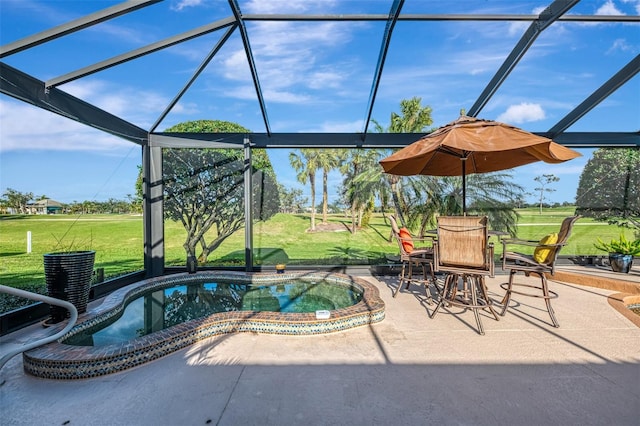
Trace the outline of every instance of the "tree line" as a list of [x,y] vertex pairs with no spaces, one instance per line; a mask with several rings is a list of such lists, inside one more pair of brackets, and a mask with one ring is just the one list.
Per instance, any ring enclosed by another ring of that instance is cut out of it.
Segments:
[[[297,180],[310,187],[310,232],[317,231],[316,214],[321,211],[321,224],[327,224],[330,205],[328,199],[328,180],[330,171],[337,170],[342,174],[339,205],[351,220],[351,233],[366,226],[376,206],[384,213],[394,213],[401,224],[421,234],[435,226],[437,215],[459,214],[461,210],[462,182],[460,177],[442,177],[420,176],[402,177],[385,174],[378,162],[394,151],[387,149],[323,149],[305,148],[292,151],[289,156],[289,162],[297,174]],[[163,169],[165,194],[164,209],[166,218],[182,223],[187,233],[184,244],[187,255],[197,258],[200,263],[206,263],[208,255],[218,247],[225,239],[244,226],[244,178],[245,174],[243,152],[236,149],[189,149],[173,148],[164,150]],[[469,176],[467,180],[467,195],[471,213],[488,215],[494,229],[515,233],[517,214],[514,201],[523,189],[513,182],[508,172]],[[300,190],[289,190],[278,183],[266,150],[257,149],[252,151],[252,179],[253,203],[251,209],[254,220],[267,220],[278,212],[297,212],[306,203]],[[400,113],[392,113],[386,128],[373,119],[374,131],[429,133],[432,122],[430,106],[422,106],[420,98],[416,97],[400,102]],[[247,129],[235,123],[217,120],[197,120],[178,124],[166,130],[170,132],[249,133]],[[319,199],[321,207],[315,205]]]
[[[119,200],[114,198],[110,198],[105,201],[74,201],[70,203],[61,203],[62,207],[61,213],[72,214],[137,214],[142,213],[142,206],[141,199],[128,195],[126,200]],[[32,205],[38,201],[50,199],[52,198],[46,195],[34,196],[33,192],[21,192],[11,188],[7,188],[0,198],[0,209],[5,214],[11,211],[15,214],[28,214]]]
[[[301,189],[289,189],[278,183],[266,150],[256,149],[252,154],[253,205],[251,209],[254,220],[265,221],[278,212],[291,213],[302,212],[310,202],[310,232],[317,230],[316,215],[321,212],[321,224],[327,224],[329,210],[339,208],[350,217],[352,233],[365,226],[374,210],[395,214],[401,225],[411,229],[418,235],[435,226],[437,215],[453,215],[461,213],[462,181],[460,177],[408,176],[402,177],[384,173],[378,162],[392,153],[390,149],[323,149],[305,148],[290,152],[289,162],[297,174],[298,181],[309,186],[311,200],[306,200]],[[196,257],[200,263],[206,263],[208,255],[227,238],[244,226],[244,188],[245,166],[242,149],[195,149],[173,148],[164,150],[163,163],[165,217],[183,224],[187,235],[183,245],[188,256]],[[576,199],[579,214],[638,228],[640,158],[638,149],[602,149],[596,151],[582,173]],[[515,234],[518,217],[517,208],[524,206],[525,189],[513,182],[510,171],[467,175],[467,202],[469,214],[488,215],[492,228]],[[429,133],[432,129],[431,107],[421,105],[421,98],[415,97],[400,102],[400,113],[392,113],[386,128],[373,119],[375,132],[398,133],[402,132]],[[64,206],[67,213],[141,213],[142,187],[142,174],[140,169],[134,196],[128,195],[126,200],[111,199],[106,202],[75,202]],[[198,120],[181,123],[165,130],[171,132],[250,133],[247,129],[235,123],[217,120]],[[33,198],[33,194],[7,189],[0,203],[21,212]],[[338,205],[330,206],[328,199],[328,176],[335,169],[342,174]],[[553,174],[536,177],[539,205],[542,209],[544,194],[554,190],[548,186],[558,180]],[[316,197],[321,200],[318,208]]]
[[[384,173],[378,162],[394,151],[386,149],[323,149],[305,148],[292,151],[289,156],[290,164],[297,174],[298,181],[310,187],[310,232],[317,230],[316,216],[320,211],[322,224],[327,224],[330,207],[328,200],[328,178],[331,171],[338,170],[342,176],[338,206],[351,218],[351,233],[366,225],[375,208],[385,213],[394,213],[401,224],[421,235],[435,226],[437,216],[461,214],[462,177],[408,176],[402,177]],[[240,150],[210,149],[199,150],[171,149],[165,156],[165,213],[169,218],[182,222],[187,232],[184,248],[190,256],[200,247],[199,261],[205,263],[208,255],[236,230],[243,226],[244,200],[242,196],[243,168]],[[578,213],[602,220],[615,220],[615,215],[622,215],[625,219],[616,223],[638,224],[638,150],[603,149],[597,151],[584,169],[577,195]],[[469,214],[488,215],[492,228],[515,235],[518,217],[517,208],[523,206],[525,192],[523,187],[515,183],[510,171],[467,175],[467,197]],[[266,150],[253,150],[253,216],[255,220],[266,220],[277,212],[299,212],[307,203],[300,190],[283,188],[277,181]],[[400,102],[400,113],[392,113],[386,128],[373,119],[374,131],[392,133],[404,132],[429,133],[432,122],[430,106],[421,106],[421,99],[416,97]],[[174,132],[249,132],[235,123],[212,120],[183,123],[167,130]],[[592,185],[600,180],[594,174],[616,175],[611,181],[620,182],[619,188],[626,188],[626,196],[611,197],[612,190],[600,191]],[[549,186],[560,179],[551,174],[536,177],[539,209],[544,205],[544,194],[555,191]],[[605,158],[611,164],[601,167]]]

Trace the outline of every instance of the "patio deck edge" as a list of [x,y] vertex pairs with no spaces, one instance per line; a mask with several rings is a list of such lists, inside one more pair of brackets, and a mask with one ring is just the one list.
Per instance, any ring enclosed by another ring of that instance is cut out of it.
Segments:
[[640,304],[640,282],[634,282],[633,279],[638,279],[637,275],[628,276],[622,275],[617,275],[614,277],[603,276],[598,274],[582,273],[563,270],[556,270],[554,275],[547,274],[547,278],[551,280],[580,285],[616,291],[616,293],[609,295],[607,299],[609,304],[617,311],[635,325],[640,328],[640,316],[629,309],[629,305]]

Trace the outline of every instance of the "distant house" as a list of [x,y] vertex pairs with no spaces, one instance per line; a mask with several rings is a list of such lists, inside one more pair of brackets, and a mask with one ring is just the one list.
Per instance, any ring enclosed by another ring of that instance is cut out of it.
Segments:
[[61,203],[51,199],[43,199],[27,205],[27,214],[53,214],[62,213],[63,207]]

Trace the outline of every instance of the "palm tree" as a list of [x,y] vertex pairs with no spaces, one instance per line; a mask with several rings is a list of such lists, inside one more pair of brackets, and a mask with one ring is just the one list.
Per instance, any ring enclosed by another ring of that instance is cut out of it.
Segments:
[[[387,175],[397,217],[403,226],[419,230],[421,236],[427,229],[435,227],[437,216],[458,214],[461,209],[462,199],[462,177],[449,177],[415,176],[403,177]],[[514,235],[518,216],[513,207],[517,198],[521,196],[524,188],[512,182],[510,173],[490,173],[486,174],[474,174],[467,177],[467,199],[472,211],[476,214],[485,214],[489,217],[493,229],[505,231]],[[401,101],[401,114],[391,113],[391,122],[386,132],[412,132],[417,133],[425,131],[427,126],[432,124],[430,107],[420,107],[420,97]],[[373,120],[376,131],[386,131],[378,123]]]
[[330,149],[316,150],[317,166],[323,170],[323,194],[322,217],[322,223],[327,224],[328,200],[328,175],[330,171],[340,167],[346,158],[347,151],[343,150]]
[[[421,97],[414,97],[410,99],[405,99],[400,102],[400,114],[392,112],[390,118],[390,124],[386,129],[375,120],[373,120],[375,132],[384,133],[414,133],[429,132],[429,127],[433,122],[431,115],[432,110],[430,106],[421,106]],[[397,220],[404,226],[406,225],[405,215],[408,211],[407,204],[403,193],[402,182],[408,183],[411,179],[402,179],[398,176],[383,173],[382,168],[378,165],[374,171],[368,171],[369,176],[368,178],[374,181],[384,181],[390,188],[390,192],[392,199]]]
[[296,170],[298,181],[305,185],[309,181],[311,193],[311,232],[316,230],[315,222],[316,209],[315,202],[315,180],[316,172],[319,167],[318,156],[318,150],[314,149],[301,149],[299,155],[295,152],[291,152],[289,156],[289,160],[292,167]]
[[[515,235],[518,213],[514,210],[515,200],[523,193],[523,188],[519,185],[512,182],[512,175],[507,172],[495,172],[497,173],[473,174],[467,176],[467,204],[471,214],[487,215],[493,229],[507,232],[511,235]],[[422,235],[427,229],[435,227],[437,215],[456,215],[461,211],[462,199],[462,177],[442,177],[420,176],[420,179],[413,179],[411,187],[414,191],[407,195],[407,201],[410,206],[407,218],[408,226],[412,228],[419,228]]]
[[[377,194],[383,206],[383,212],[388,198],[387,190],[387,186],[380,178],[380,174],[378,162],[380,158],[380,150],[356,150],[350,152],[348,160],[343,165],[340,170],[344,177],[343,182],[343,196],[349,206],[351,214],[351,232],[355,233],[357,229],[362,223],[362,218],[368,207],[374,199]],[[378,176],[371,179],[367,173],[373,170],[377,170]]]
[[[391,113],[390,124],[387,130],[388,133],[418,133],[428,131],[428,127],[434,122],[431,117],[432,109],[430,106],[421,107],[421,97],[414,97],[409,100],[405,99],[400,102],[401,116],[394,112]],[[378,123],[374,122],[376,127],[380,127]]]
[[400,194],[402,204],[400,205],[403,221],[403,226],[413,229],[419,229],[418,236],[424,236],[426,230],[430,229],[435,227],[435,218],[440,214],[447,199],[444,196],[441,202],[441,196],[444,192],[440,179],[432,176],[419,176],[406,176],[401,178],[402,186],[402,190]]
[[476,214],[487,215],[490,223],[493,230],[505,231],[514,236],[516,235],[518,214],[515,210],[517,200],[524,191],[523,187],[517,184],[512,181],[512,174],[508,172],[493,172],[495,173],[475,174],[467,176],[467,197],[471,211]]

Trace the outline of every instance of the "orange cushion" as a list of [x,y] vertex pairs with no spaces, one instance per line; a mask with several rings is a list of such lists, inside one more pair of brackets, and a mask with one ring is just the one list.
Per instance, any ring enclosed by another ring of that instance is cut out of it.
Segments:
[[412,240],[412,237],[409,231],[405,228],[401,228],[399,232],[399,236],[401,239],[403,248],[405,252],[410,253],[414,250],[414,244]]

